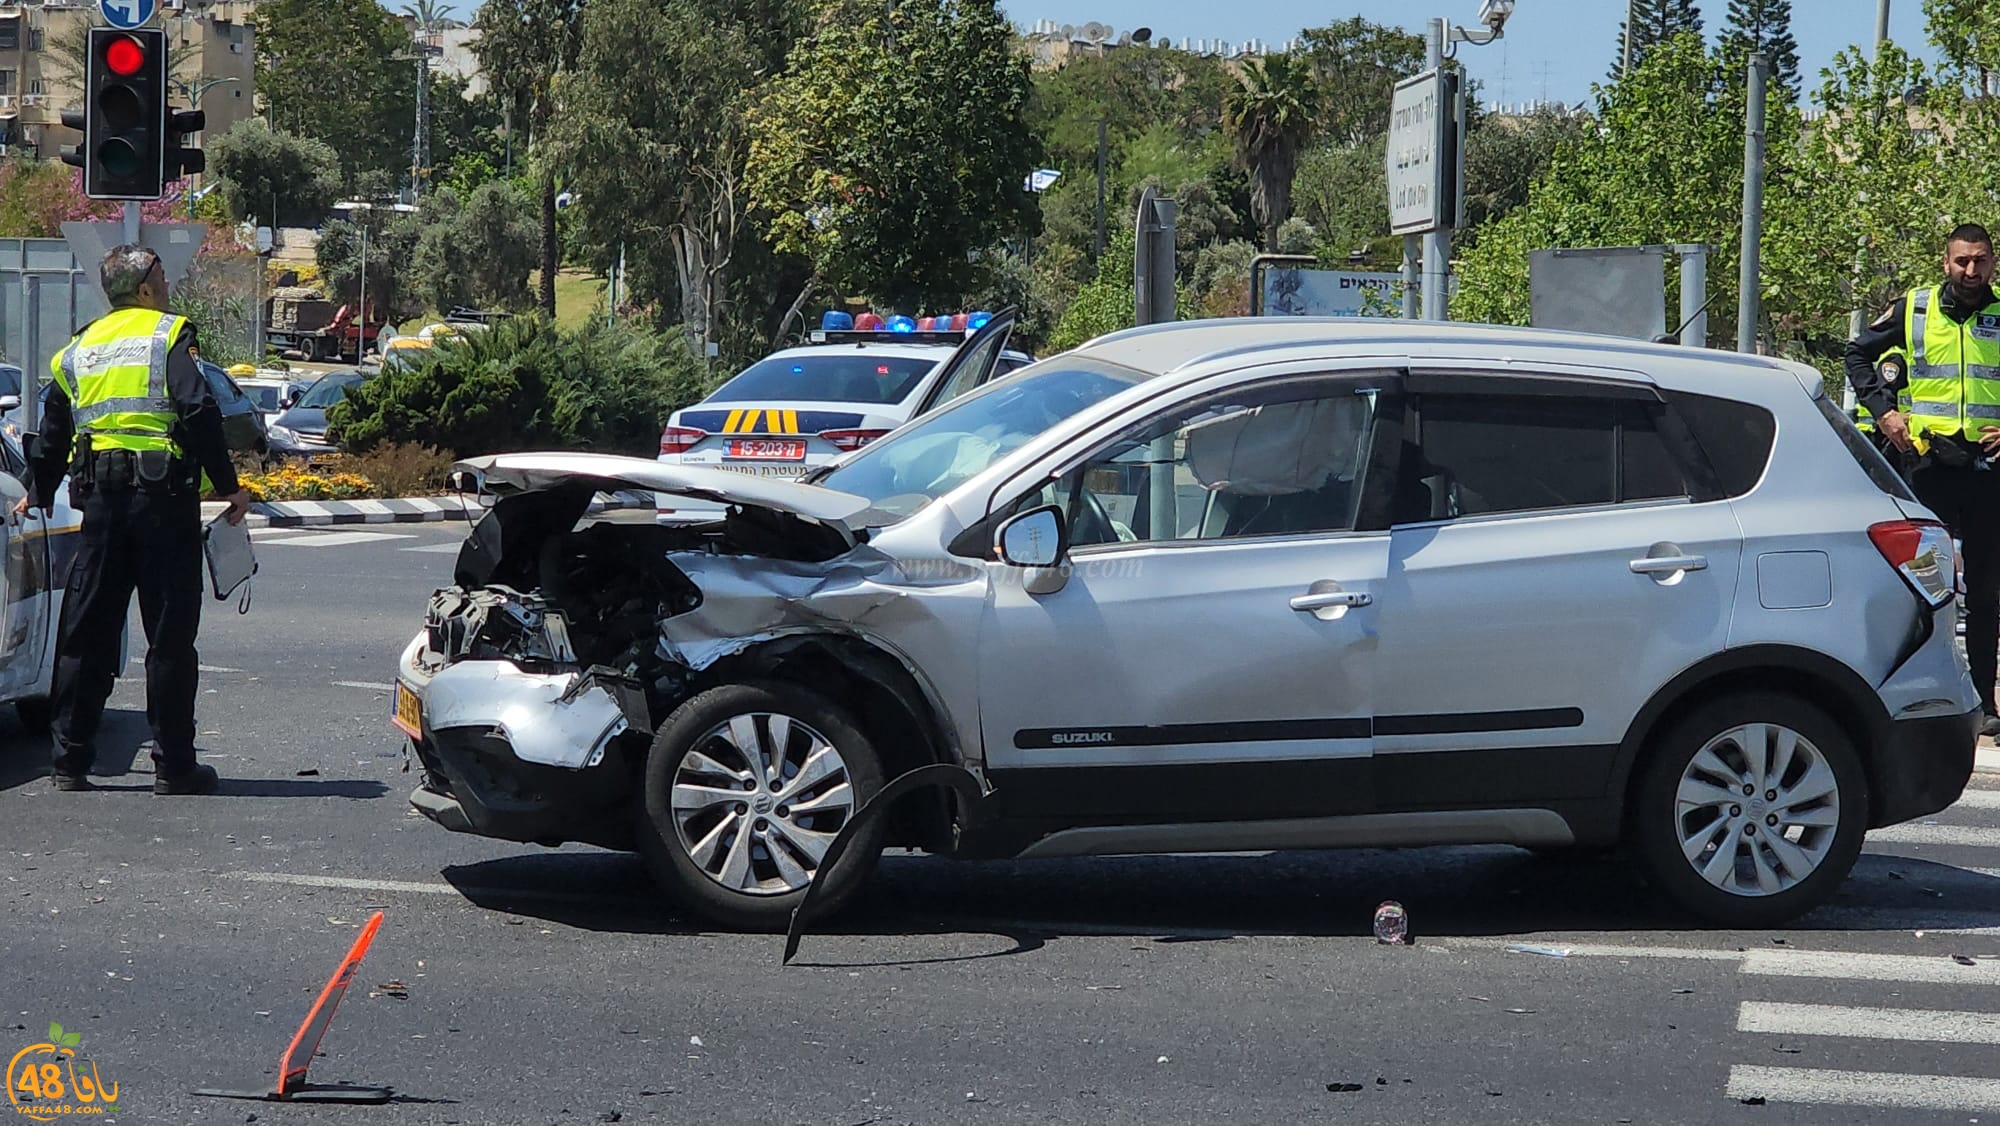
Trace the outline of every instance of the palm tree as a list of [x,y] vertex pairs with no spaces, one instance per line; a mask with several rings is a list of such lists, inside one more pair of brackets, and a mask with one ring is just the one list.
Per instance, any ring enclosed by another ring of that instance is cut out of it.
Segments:
[[1230,92],[1224,105],[1224,127],[1233,135],[1236,161],[1251,178],[1251,203],[1254,216],[1264,229],[1266,250],[1276,247],[1278,229],[1290,215],[1292,190],[1298,155],[1317,131],[1318,88],[1309,60],[1287,53],[1247,61],[1238,88]]

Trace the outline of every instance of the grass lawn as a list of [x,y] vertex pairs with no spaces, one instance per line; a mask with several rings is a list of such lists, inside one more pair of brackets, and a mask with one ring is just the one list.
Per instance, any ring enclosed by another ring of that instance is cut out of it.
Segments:
[[[607,280],[586,270],[564,268],[558,271],[556,279],[556,323],[563,328],[574,328],[585,322],[602,303]],[[530,275],[530,293],[539,293],[539,271]]]

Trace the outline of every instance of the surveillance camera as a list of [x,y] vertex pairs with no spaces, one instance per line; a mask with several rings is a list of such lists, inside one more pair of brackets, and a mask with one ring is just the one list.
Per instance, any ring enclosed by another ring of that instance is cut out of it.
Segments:
[[1482,0],[1479,12],[1479,20],[1495,34],[1500,33],[1515,7],[1515,0]]

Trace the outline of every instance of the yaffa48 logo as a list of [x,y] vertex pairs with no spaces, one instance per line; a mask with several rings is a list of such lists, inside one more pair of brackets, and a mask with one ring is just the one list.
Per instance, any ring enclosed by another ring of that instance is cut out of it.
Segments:
[[101,1080],[94,1060],[79,1068],[75,1052],[81,1041],[80,1033],[66,1032],[60,1024],[52,1023],[48,1029],[49,1041],[24,1047],[11,1058],[6,1075],[7,1094],[17,1113],[37,1121],[50,1121],[58,1117],[100,1113],[115,1109],[119,1093],[118,1084]]

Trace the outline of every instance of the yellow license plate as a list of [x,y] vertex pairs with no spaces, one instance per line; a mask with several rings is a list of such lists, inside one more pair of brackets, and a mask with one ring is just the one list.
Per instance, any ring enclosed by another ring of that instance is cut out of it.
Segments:
[[405,684],[398,682],[395,687],[392,715],[392,724],[412,738],[421,738],[421,702],[412,690]]

